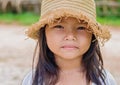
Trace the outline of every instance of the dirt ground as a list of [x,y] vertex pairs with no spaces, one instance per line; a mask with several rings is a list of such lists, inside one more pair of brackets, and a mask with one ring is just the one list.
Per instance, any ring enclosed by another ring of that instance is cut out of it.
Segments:
[[[25,26],[10,25],[0,24],[0,85],[21,85],[22,80],[26,74],[27,73],[31,70],[32,58],[34,50],[36,43],[35,41],[31,39],[27,39],[27,38],[24,33],[24,32],[27,27]],[[106,43],[104,47],[101,47],[103,54],[105,68],[111,72],[118,84],[119,85],[120,85],[120,54],[119,56],[120,48],[120,27],[110,27],[111,32],[112,36],[112,38]]]

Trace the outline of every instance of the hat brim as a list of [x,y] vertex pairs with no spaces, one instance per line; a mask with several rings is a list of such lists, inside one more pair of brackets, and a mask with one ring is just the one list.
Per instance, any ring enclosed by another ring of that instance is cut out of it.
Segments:
[[109,30],[103,27],[95,20],[91,17],[89,17],[89,15],[83,12],[80,12],[69,9],[56,9],[58,10],[54,10],[47,13],[46,15],[44,14],[45,15],[41,17],[40,20],[31,26],[30,26],[26,32],[26,33],[29,37],[33,39],[37,39],[39,38],[39,34],[38,34],[40,29],[46,25],[46,24],[50,24],[55,22],[58,18],[69,17],[73,17],[80,20],[83,20],[88,23],[89,28],[93,31],[93,33],[96,37],[98,39],[102,42],[104,42],[108,40],[109,40],[110,36],[111,36],[109,31],[107,31]]

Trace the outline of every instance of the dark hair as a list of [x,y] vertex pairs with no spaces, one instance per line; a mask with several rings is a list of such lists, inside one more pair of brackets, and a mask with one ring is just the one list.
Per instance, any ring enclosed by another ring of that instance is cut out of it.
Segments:
[[[38,40],[39,50],[39,52],[37,64],[35,68],[32,69],[35,70],[33,77],[33,81],[32,85],[55,85],[59,78],[59,70],[60,70],[55,61],[54,55],[53,54],[49,49],[46,42],[45,31],[45,27],[41,28],[39,32],[39,36],[40,36]],[[99,46],[98,41],[95,37],[93,33],[90,49],[89,47],[89,49],[83,56],[82,60],[82,64],[84,65],[86,72],[86,77],[88,82],[92,81],[93,82],[98,85],[102,85],[101,81],[102,83],[103,81],[105,85],[105,83],[104,78],[105,80],[104,72],[102,56],[100,50]],[[34,65],[34,62],[33,63]]]

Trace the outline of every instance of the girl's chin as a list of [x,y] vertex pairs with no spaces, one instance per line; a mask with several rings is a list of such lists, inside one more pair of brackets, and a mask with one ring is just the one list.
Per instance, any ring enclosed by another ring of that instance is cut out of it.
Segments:
[[81,57],[82,56],[70,55],[63,55],[59,57],[62,59],[69,60],[73,60]]

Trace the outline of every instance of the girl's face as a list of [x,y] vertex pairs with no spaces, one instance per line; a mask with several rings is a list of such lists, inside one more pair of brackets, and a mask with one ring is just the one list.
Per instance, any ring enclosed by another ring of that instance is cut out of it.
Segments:
[[68,60],[79,58],[82,58],[83,54],[89,49],[91,42],[92,34],[90,32],[86,31],[86,24],[80,24],[77,19],[69,17],[70,18],[64,19],[63,18],[61,22],[57,22],[53,24],[48,25],[45,30],[47,44],[49,49],[54,53],[55,58],[59,58],[63,59]]

